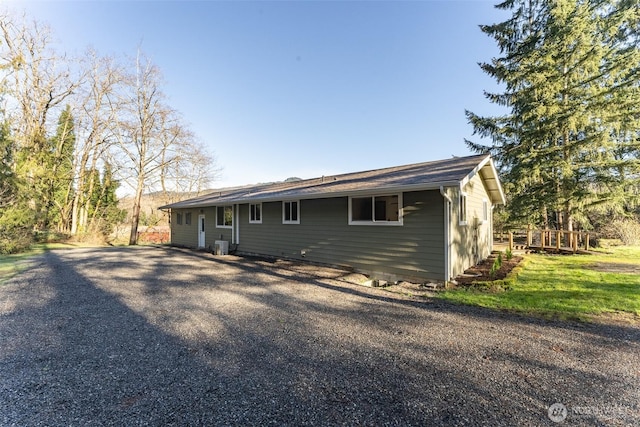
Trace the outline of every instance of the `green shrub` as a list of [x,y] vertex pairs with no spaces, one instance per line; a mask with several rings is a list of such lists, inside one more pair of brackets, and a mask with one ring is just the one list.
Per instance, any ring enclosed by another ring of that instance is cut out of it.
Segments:
[[15,229],[9,231],[5,231],[0,234],[0,254],[5,255],[20,253],[28,250],[33,242],[33,237],[31,233],[25,230]]
[[489,277],[493,278],[498,274],[496,273],[500,270],[502,263],[502,259],[501,252],[496,259],[495,259],[489,272]]
[[505,254],[507,261],[510,261],[513,257],[513,253],[511,249],[509,247],[505,252]]

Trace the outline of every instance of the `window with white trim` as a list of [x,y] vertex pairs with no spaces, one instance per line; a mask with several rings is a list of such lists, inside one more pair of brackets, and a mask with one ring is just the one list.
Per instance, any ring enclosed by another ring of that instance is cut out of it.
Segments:
[[185,225],[191,225],[192,220],[192,216],[191,212],[187,212],[185,215]]
[[181,213],[177,213],[176,216],[176,221],[177,225],[182,225],[183,219],[183,214]]
[[489,208],[488,201],[487,199],[483,199],[482,202],[482,222],[487,222],[489,219]]
[[233,224],[233,206],[218,206],[216,209],[216,228],[232,228]]
[[299,201],[284,201],[283,204],[283,221],[282,219],[283,224],[300,224],[300,205]]
[[459,224],[462,225],[466,225],[467,223],[467,194],[463,192],[460,192],[459,199]]
[[402,215],[401,211],[402,199],[401,194],[395,194],[393,195],[363,196],[355,196],[349,198],[349,225],[402,225]]
[[262,223],[262,206],[261,202],[256,204],[250,204],[249,207],[249,223]]

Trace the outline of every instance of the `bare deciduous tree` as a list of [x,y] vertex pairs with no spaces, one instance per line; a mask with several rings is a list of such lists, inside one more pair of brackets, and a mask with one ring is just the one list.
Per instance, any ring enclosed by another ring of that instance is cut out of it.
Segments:
[[197,144],[193,134],[177,112],[166,104],[164,95],[161,90],[161,76],[158,68],[147,58],[140,53],[135,60],[135,72],[128,77],[127,89],[122,94],[119,111],[121,115],[115,122],[117,126],[114,132],[117,142],[114,148],[114,158],[119,159],[117,168],[119,176],[134,191],[129,244],[136,244],[142,197],[144,192],[161,191],[166,199],[170,193],[189,191],[200,191],[215,175],[214,163],[212,158],[201,145]]
[[164,95],[160,89],[161,77],[159,69],[145,57],[139,53],[135,61],[135,72],[128,76],[126,88],[121,95],[120,104],[120,117],[115,122],[116,127],[115,134],[118,143],[114,148],[120,154],[115,157],[121,159],[119,171],[122,178],[134,191],[133,205],[130,218],[131,229],[130,233],[129,244],[133,245],[137,244],[137,232],[140,215],[141,199],[150,182],[162,167],[164,154],[166,150],[162,135],[163,131],[164,118],[170,113],[168,107],[163,103]]
[[81,88],[77,122],[79,130],[74,167],[75,171],[75,178],[74,183],[75,189],[72,206],[71,235],[86,230],[88,223],[88,195],[92,194],[95,184],[95,174],[90,172],[97,169],[100,162],[104,162],[109,145],[115,141],[112,125],[116,119],[119,106],[117,96],[119,88],[123,81],[123,74],[121,66],[113,59],[108,57],[100,57],[93,51],[89,51],[86,56],[87,79],[85,85]]
[[[11,169],[12,180],[3,180],[2,191],[8,194],[9,183],[14,187],[12,203],[19,206],[18,212],[33,212],[26,227],[47,229],[55,215],[59,230],[76,234],[84,232],[97,223],[95,199],[100,199],[99,204],[114,203],[118,178],[134,191],[131,225],[130,245],[136,243],[142,193],[160,190],[166,195],[178,192],[198,192],[215,174],[212,160],[176,111],[167,104],[161,89],[162,81],[159,69],[140,53],[129,71],[111,58],[103,58],[91,50],[81,61],[71,60],[51,48],[49,28],[38,23],[17,19],[8,13],[0,11],[0,100],[4,104],[0,111],[9,126],[6,133],[12,139],[2,146],[8,150],[2,162]],[[56,132],[53,120],[60,116]],[[106,187],[100,176],[112,183]],[[120,217],[118,212],[112,212],[111,218]]]

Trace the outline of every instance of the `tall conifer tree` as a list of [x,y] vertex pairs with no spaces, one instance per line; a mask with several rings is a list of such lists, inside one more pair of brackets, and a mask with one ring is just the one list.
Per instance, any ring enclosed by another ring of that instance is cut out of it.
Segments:
[[76,143],[74,119],[69,105],[59,116],[56,134],[50,141],[48,153],[48,188],[46,194],[46,222],[48,226],[55,222],[60,231],[67,231],[70,226],[70,220],[73,197],[74,153]]
[[576,219],[585,223],[584,210],[597,204],[618,209],[624,200],[634,196],[627,188],[638,180],[639,164],[640,97],[638,92],[640,74],[639,11],[637,1],[591,0],[508,0],[495,7],[512,11],[512,17],[503,23],[481,27],[482,31],[496,39],[502,56],[480,66],[505,87],[503,94],[485,94],[493,102],[507,107],[509,113],[501,117],[483,117],[467,111],[467,116],[478,135],[491,138],[492,144],[488,146],[466,141],[473,150],[492,152],[500,164],[511,199],[511,217],[545,226],[550,218],[558,227],[571,230]]
[[17,189],[16,190],[15,175],[13,169],[13,154],[14,149],[12,140],[10,139],[10,135],[8,123],[0,124],[0,218],[2,215],[2,211],[14,203]]

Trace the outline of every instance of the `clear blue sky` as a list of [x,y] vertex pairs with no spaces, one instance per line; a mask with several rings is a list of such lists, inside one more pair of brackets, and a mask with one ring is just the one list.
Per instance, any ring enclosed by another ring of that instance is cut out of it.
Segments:
[[478,30],[478,25],[503,21],[505,13],[494,9],[495,1],[470,1],[228,1],[121,1],[23,1],[9,3],[11,10],[25,10],[30,17],[50,24],[60,49],[74,55],[91,46],[101,54],[134,55],[138,46],[162,69],[170,105],[181,112],[201,141],[213,152],[223,172],[213,186],[218,187],[279,180],[294,176],[305,178],[384,167],[471,154],[463,142],[472,135],[472,127],[466,122],[465,108],[484,115],[499,112],[483,98],[483,90],[495,90],[495,84],[476,64],[499,54],[494,42]]

